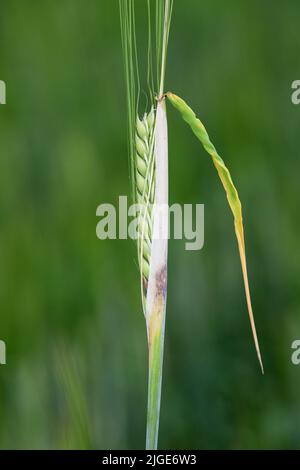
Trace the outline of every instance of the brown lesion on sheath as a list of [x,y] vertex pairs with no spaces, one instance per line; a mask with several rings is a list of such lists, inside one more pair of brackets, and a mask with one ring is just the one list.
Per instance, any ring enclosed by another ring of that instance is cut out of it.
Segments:
[[167,268],[166,264],[155,274],[155,298],[153,307],[151,311],[147,320],[148,340],[149,349],[151,350],[156,337],[162,333],[163,323],[163,319],[165,311],[165,305],[167,289]]
[[167,268],[165,264],[156,275],[156,288],[157,296],[161,295],[165,298],[166,297],[167,285]]
[[151,351],[156,338],[157,338],[162,334],[163,330],[163,320],[165,309],[165,299],[162,293],[157,292],[156,297],[155,304],[150,316],[147,320],[147,324],[148,342],[149,350]]
[[167,93],[162,94],[161,96],[157,96],[156,99],[159,103],[165,100],[167,96]]

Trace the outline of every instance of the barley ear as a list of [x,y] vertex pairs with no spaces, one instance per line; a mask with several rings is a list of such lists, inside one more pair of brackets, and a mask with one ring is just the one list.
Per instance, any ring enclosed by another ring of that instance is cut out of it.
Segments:
[[145,305],[149,278],[150,262],[152,239],[152,227],[153,223],[152,210],[154,202],[155,192],[155,173],[154,150],[154,129],[155,119],[153,107],[149,114],[145,114],[141,121],[138,116],[136,122],[135,145],[135,194],[136,202],[139,206],[138,233],[138,257],[141,280],[141,288],[143,308],[145,315]]
[[180,113],[182,117],[190,127],[205,149],[212,158],[214,164],[226,193],[229,205],[234,217],[234,222],[235,232],[237,239],[242,270],[248,311],[253,337],[258,359],[261,367],[262,373],[264,373],[263,365],[259,346],[254,318],[251,301],[247,271],[245,245],[242,212],[242,208],[238,193],[234,185],[230,174],[224,162],[217,152],[209,137],[207,132],[204,126],[184,100],[169,91],[166,95],[170,102]]

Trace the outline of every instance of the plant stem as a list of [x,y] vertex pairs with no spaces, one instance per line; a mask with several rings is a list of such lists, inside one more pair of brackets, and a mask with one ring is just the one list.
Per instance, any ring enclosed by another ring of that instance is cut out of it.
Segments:
[[[165,314],[163,314],[158,326],[156,333],[154,334],[149,343],[149,366],[148,389],[147,429],[146,442],[146,450],[153,450],[157,449],[158,435],[159,428],[160,408],[161,395],[162,377],[164,344]],[[164,304],[158,306],[158,310],[164,310]],[[157,312],[160,317],[159,311],[158,312]]]
[[168,45],[169,29],[170,23],[169,25],[170,17],[170,10],[171,6],[170,4],[170,0],[166,0],[165,3],[164,21],[163,40],[162,51],[161,70],[160,79],[159,98],[161,98],[163,94],[164,90],[165,72],[166,67],[167,49]]

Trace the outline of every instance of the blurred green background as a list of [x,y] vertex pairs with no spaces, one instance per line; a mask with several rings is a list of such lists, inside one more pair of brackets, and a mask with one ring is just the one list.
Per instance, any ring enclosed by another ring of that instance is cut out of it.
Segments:
[[[126,124],[126,103],[117,0],[23,0],[0,0],[0,78],[7,84],[7,104],[0,107],[0,338],[7,344],[7,365],[0,367],[0,448],[144,448],[146,414],[147,360],[145,323],[141,309],[135,247],[132,241],[101,241],[96,238],[96,207],[103,202],[117,203],[119,195],[129,194]],[[205,247],[199,252],[186,252],[182,241],[170,241],[169,283],[160,439],[160,448],[245,449],[300,449],[300,368],[291,364],[291,342],[300,338],[299,163],[299,124],[300,108],[291,104],[291,82],[299,78],[299,1],[175,0],[167,72],[167,87],[189,101],[208,128],[214,142],[230,169],[243,203],[249,271],[254,309],[266,373],[262,378],[256,358],[248,320],[232,218],[211,161],[174,111],[169,108],[170,162],[170,202],[205,204]]]

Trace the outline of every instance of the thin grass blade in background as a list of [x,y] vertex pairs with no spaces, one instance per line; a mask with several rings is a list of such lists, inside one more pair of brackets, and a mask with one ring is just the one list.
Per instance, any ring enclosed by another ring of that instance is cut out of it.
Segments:
[[81,449],[86,450],[92,448],[92,441],[89,417],[85,391],[82,383],[76,358],[63,342],[56,349],[57,378],[65,399],[64,403],[65,407],[65,422],[61,429],[64,442],[64,447],[71,449]]

